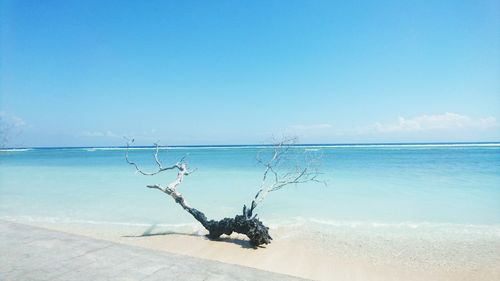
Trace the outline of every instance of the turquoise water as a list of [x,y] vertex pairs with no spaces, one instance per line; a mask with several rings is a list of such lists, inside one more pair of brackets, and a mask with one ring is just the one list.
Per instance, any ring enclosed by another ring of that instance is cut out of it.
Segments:
[[[289,187],[270,194],[257,210],[260,218],[270,225],[295,225],[299,222],[307,222],[319,225],[444,225],[496,227],[500,226],[500,144],[456,144],[452,145],[363,145],[303,146],[293,149],[292,154],[298,158],[321,154],[321,176],[329,185],[310,183]],[[4,150],[0,152],[0,218],[22,222],[41,222],[93,224],[139,225],[158,224],[174,226],[193,223],[193,219],[170,198],[158,191],[145,188],[146,184],[165,184],[175,179],[175,172],[161,174],[153,177],[140,176],[124,160],[125,150],[118,148],[65,148],[50,149]],[[243,204],[249,204],[260,184],[263,168],[257,164],[256,155],[270,153],[270,148],[250,146],[227,147],[177,147],[160,150],[160,156],[165,164],[174,162],[186,154],[189,165],[197,171],[187,177],[179,189],[191,205],[203,211],[211,218],[231,217],[240,212]],[[154,169],[153,148],[141,148],[130,151],[130,157],[146,169]]]

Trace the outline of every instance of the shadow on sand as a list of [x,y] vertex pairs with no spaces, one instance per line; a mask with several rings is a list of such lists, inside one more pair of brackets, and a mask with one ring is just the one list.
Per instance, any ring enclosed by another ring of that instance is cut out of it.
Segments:
[[252,249],[265,248],[264,246],[255,246],[251,244],[249,240],[242,239],[238,238],[227,237],[223,237],[216,239],[209,239],[207,235],[201,235],[194,233],[189,233],[170,231],[158,232],[154,232],[154,230],[157,226],[157,224],[153,224],[145,230],[141,235],[127,235],[121,236],[127,238],[137,238],[153,236],[181,235],[186,236],[192,236],[197,237],[204,238],[211,241],[218,242],[230,243],[238,245],[242,248],[248,249]]

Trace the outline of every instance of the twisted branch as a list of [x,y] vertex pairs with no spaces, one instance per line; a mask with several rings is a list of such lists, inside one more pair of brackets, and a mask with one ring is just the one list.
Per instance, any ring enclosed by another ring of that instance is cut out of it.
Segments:
[[[154,172],[146,172],[140,169],[136,163],[129,160],[129,152],[130,144],[134,142],[134,139],[131,140],[127,142],[125,158],[128,164],[132,165],[135,167],[136,171],[142,174],[142,175],[151,176],[156,175],[162,172],[169,170],[177,169],[180,170],[182,169],[182,164],[186,165],[183,161],[185,157],[185,156],[179,161],[175,164],[171,166],[165,167],[164,168],[162,164],[158,157],[159,150],[159,146],[156,142],[155,145],[155,153],[154,155],[155,161],[158,166],[158,170]],[[187,171],[187,166],[186,169]]]
[[182,182],[186,176],[193,172],[189,170],[187,164],[183,162],[185,157],[182,157],[180,161],[173,165],[168,167],[164,167],[158,157],[159,146],[156,142],[155,145],[156,147],[154,156],[156,164],[158,165],[158,170],[154,172],[145,172],[139,168],[139,167],[136,163],[129,160],[129,151],[130,143],[134,143],[134,139],[127,142],[127,147],[125,156],[127,163],[135,167],[136,171],[143,175],[152,176],[160,173],[164,171],[176,169],[178,170],[178,172],[175,180],[170,183],[165,187],[157,184],[155,185],[147,185],[148,188],[157,189],[165,193],[170,196],[186,210],[191,209],[182,195],[182,194],[175,190]]
[[[153,185],[147,185],[148,188],[157,189],[170,196],[187,211],[209,231],[208,237],[212,239],[217,239],[223,234],[229,235],[234,232],[241,233],[247,235],[254,246],[270,243],[272,239],[268,232],[268,228],[258,219],[256,215],[252,217],[252,213],[255,208],[265,197],[269,193],[280,189],[288,185],[315,181],[319,182],[316,178],[318,174],[309,165],[304,168],[297,166],[294,171],[290,171],[281,175],[277,168],[283,159],[283,155],[290,149],[293,139],[285,140],[276,145],[272,156],[270,160],[266,162],[259,158],[257,162],[264,165],[265,169],[259,191],[256,194],[249,210],[244,204],[242,215],[237,215],[233,218],[225,218],[221,220],[208,220],[204,213],[190,206],[182,195],[175,189],[183,182],[184,177],[194,172],[188,169],[187,163],[184,162],[184,157],[172,166],[164,167],[158,156],[159,152],[159,145],[155,143],[156,148],[154,156],[155,162],[158,167],[157,171],[149,172],[142,171],[137,164],[129,159],[129,150],[130,144],[135,140],[127,141],[127,147],[125,156],[127,163],[133,166],[142,175],[152,176],[160,173],[164,171],[176,169],[178,170],[176,178],[165,187],[157,184]],[[272,183],[268,184],[268,177],[272,178]]]
[[[318,177],[320,174],[318,170],[312,166],[312,161],[298,164],[293,170],[282,173],[279,172],[279,167],[283,160],[284,156],[296,142],[296,138],[289,138],[281,141],[274,146],[272,157],[267,161],[262,160],[259,156],[257,159],[258,163],[264,166],[265,168],[259,189],[251,203],[250,209],[247,209],[246,204],[244,207],[244,212],[247,218],[250,219],[254,210],[258,204],[262,202],[270,192],[274,192],[292,184],[300,184],[310,182],[314,182],[326,184],[324,181],[320,181]],[[271,177],[271,181],[269,184],[269,174]]]

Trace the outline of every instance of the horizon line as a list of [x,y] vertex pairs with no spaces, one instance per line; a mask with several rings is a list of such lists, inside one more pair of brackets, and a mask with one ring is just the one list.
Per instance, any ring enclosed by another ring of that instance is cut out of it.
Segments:
[[[304,146],[365,146],[388,145],[386,146],[395,145],[403,146],[406,145],[444,145],[448,144],[455,145],[482,144],[500,144],[500,141],[464,141],[462,142],[378,142],[356,143],[300,143],[290,144],[290,146],[295,146],[299,147]],[[266,147],[276,145],[273,143],[269,143],[267,144],[204,144],[178,145],[180,144],[172,145],[160,145],[157,147],[194,147],[192,148],[201,147]],[[4,150],[15,149],[56,149],[87,148],[127,148],[127,145],[118,145],[116,146],[39,146],[27,147],[29,146],[21,147],[5,147],[0,149]],[[133,148],[154,148],[156,145],[137,145],[129,147]]]

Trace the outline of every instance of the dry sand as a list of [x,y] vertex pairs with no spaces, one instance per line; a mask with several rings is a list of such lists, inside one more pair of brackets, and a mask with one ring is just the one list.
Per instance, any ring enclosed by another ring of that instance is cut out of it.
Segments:
[[[272,233],[275,238],[272,244],[255,249],[250,246],[245,236],[235,235],[223,238],[219,241],[211,241],[200,233],[177,233],[162,229],[141,229],[103,230],[103,228],[85,228],[76,226],[44,225],[36,224],[40,226],[66,232],[157,250],[164,251],[240,265],[316,280],[436,280],[500,280],[500,259],[497,259],[500,245],[491,243],[466,245],[461,248],[456,245],[442,249],[434,245],[419,244],[405,253],[396,246],[392,246],[391,241],[369,248],[378,243],[374,240],[356,241],[336,241],[333,245],[325,240],[311,239],[296,236],[290,237],[280,229],[274,229]],[[476,258],[471,254],[475,247],[490,249],[489,257]],[[386,256],[390,253],[390,258],[381,259],[380,248],[393,248],[385,252],[381,254]]]

